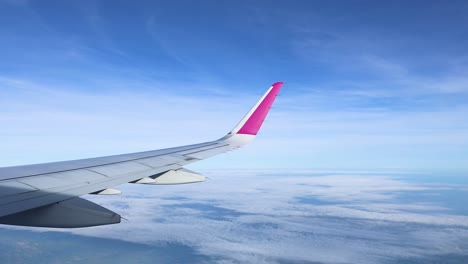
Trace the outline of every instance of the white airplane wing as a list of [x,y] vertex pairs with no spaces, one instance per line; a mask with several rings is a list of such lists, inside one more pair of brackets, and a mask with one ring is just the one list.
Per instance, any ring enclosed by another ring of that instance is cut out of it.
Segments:
[[184,165],[208,158],[212,156],[236,149],[248,143],[255,137],[283,84],[279,82],[272,85],[265,94],[232,131],[218,140],[197,144],[165,149],[111,156],[69,161],[0,168],[0,224],[43,227],[75,228],[119,223],[121,219],[120,215],[94,203],[79,197],[86,194],[117,194],[121,192],[111,187],[126,183],[163,185],[168,184],[181,184],[201,182],[205,180],[204,176],[183,168]]

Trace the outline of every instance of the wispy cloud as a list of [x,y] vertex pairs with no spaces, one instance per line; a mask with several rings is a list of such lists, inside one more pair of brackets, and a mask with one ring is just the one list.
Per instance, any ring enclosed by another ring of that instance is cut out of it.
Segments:
[[[3,166],[33,162],[42,162],[168,147],[215,139],[228,131],[257,100],[261,93],[240,93],[227,87],[212,85],[201,87],[193,86],[199,93],[181,93],[180,87],[188,84],[169,84],[132,81],[127,79],[116,80],[103,79],[83,91],[67,84],[39,82],[32,80],[3,76],[0,80],[1,121],[10,125],[3,126],[0,133],[10,139],[3,142],[3,147],[8,155],[2,158]],[[458,154],[468,145],[466,107],[436,110],[414,109],[396,111],[387,109],[376,109],[354,105],[331,94],[296,94],[289,92],[286,84],[284,94],[279,99],[266,122],[258,140],[241,152],[235,152],[224,158],[217,158],[203,162],[205,167],[264,167],[273,166],[272,161],[280,167],[315,167],[364,168],[368,167],[423,168],[429,159],[434,167],[454,167],[463,168],[467,157]],[[111,90],[94,91],[95,86],[115,88]],[[442,154],[452,159],[439,159]],[[340,108],[334,109],[338,103]]]

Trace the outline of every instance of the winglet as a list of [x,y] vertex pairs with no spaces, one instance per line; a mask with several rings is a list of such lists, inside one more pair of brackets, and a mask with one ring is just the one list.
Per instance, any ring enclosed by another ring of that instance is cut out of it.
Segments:
[[277,82],[272,85],[264,95],[256,104],[229,134],[257,135],[257,134],[271,107],[281,89],[283,82]]

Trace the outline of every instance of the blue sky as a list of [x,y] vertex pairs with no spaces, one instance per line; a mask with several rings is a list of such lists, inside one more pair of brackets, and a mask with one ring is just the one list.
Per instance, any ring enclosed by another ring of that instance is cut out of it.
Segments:
[[0,123],[1,166],[71,159],[167,147],[214,139],[229,131],[271,83],[282,80],[286,83],[279,99],[256,141],[245,149],[196,164],[196,168],[304,168],[365,169],[468,169],[468,28],[467,1],[411,1],[393,1],[389,3],[370,1],[149,1],[132,2],[118,1],[28,1],[0,0]]

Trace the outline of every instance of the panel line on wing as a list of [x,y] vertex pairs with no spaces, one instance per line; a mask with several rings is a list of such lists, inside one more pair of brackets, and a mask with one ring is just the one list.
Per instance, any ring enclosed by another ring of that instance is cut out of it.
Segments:
[[138,161],[140,160],[133,160],[135,161],[131,161],[133,162],[147,167],[151,169],[152,169],[156,168],[149,165],[145,164],[141,162]]
[[192,152],[182,154],[185,156],[192,154],[198,153],[206,151],[208,151],[220,148],[222,148],[230,145],[228,144],[223,145],[219,146],[206,149],[194,151]]

